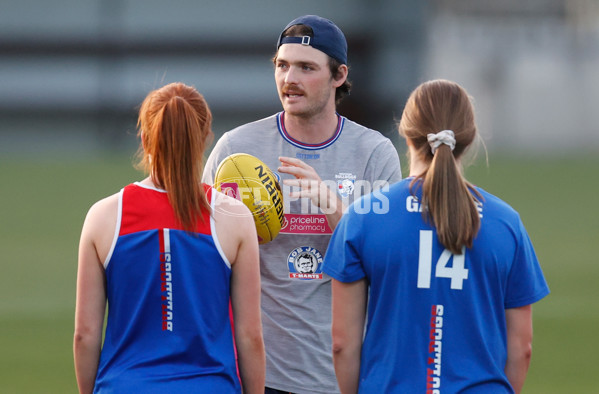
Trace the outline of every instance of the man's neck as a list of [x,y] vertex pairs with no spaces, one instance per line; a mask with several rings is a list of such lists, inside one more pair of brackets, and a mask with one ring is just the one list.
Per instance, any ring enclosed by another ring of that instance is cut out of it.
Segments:
[[284,114],[284,119],[286,131],[293,139],[309,144],[317,144],[328,140],[336,133],[338,122],[338,115],[333,111],[321,115],[308,118],[294,116],[287,113]]

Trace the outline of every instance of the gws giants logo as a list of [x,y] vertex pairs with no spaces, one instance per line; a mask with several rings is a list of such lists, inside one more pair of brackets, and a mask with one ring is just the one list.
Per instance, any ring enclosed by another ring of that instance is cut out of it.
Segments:
[[312,247],[304,246],[296,248],[289,254],[287,262],[290,273],[290,278],[307,280],[314,279],[323,279],[322,268],[323,256],[318,250]]

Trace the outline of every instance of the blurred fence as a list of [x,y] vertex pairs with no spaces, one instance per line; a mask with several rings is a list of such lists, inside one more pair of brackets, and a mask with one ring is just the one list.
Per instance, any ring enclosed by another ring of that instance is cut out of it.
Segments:
[[474,97],[478,118],[478,125],[489,147],[541,152],[568,153],[584,150],[599,151],[599,112],[595,108],[599,102],[599,2],[592,0],[572,0],[568,1],[538,0],[525,2],[507,1],[490,3],[461,0],[450,10],[437,7],[438,12],[429,21],[429,36],[425,75],[429,78],[442,76],[463,83]]
[[24,151],[40,152],[66,149],[85,152],[99,147],[112,149],[133,146],[136,108],[148,91],[174,80],[194,85],[206,96],[214,112],[216,135],[239,124],[279,111],[270,58],[278,35],[285,23],[302,14],[315,13],[332,19],[345,31],[349,44],[350,78],[355,82],[352,94],[338,111],[395,139],[394,119],[399,117],[408,93],[421,81],[431,78],[452,78],[466,87],[476,100],[479,127],[490,149],[572,150],[599,147],[598,116],[593,104],[599,101],[599,8],[594,0],[475,1],[359,0],[223,2],[135,0],[99,0],[87,2],[71,1],[10,0],[4,3],[0,15],[0,153]]

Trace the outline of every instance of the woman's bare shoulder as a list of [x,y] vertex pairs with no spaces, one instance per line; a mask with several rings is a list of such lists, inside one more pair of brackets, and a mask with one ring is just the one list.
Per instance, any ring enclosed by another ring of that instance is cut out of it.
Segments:
[[106,216],[116,215],[118,206],[118,202],[120,193],[116,193],[98,201],[91,206],[88,212],[86,220],[92,219],[99,218]]
[[241,217],[248,218],[252,218],[252,215],[249,209],[240,201],[217,191],[214,192],[213,199],[214,199],[213,208],[215,219],[219,217],[225,217],[230,216],[239,218]]

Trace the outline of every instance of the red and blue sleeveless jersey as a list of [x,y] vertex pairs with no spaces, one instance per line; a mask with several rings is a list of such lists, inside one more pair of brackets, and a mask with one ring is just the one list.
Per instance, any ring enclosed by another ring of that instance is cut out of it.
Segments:
[[[96,393],[206,393],[210,392],[227,393],[242,392],[237,372],[233,339],[229,310],[231,269],[217,239],[213,219],[206,211],[193,232],[184,231],[177,221],[165,191],[134,183],[123,188],[119,194],[118,217],[114,240],[105,264],[108,307],[108,318],[95,387]],[[212,202],[212,189],[205,185],[208,198]]]

